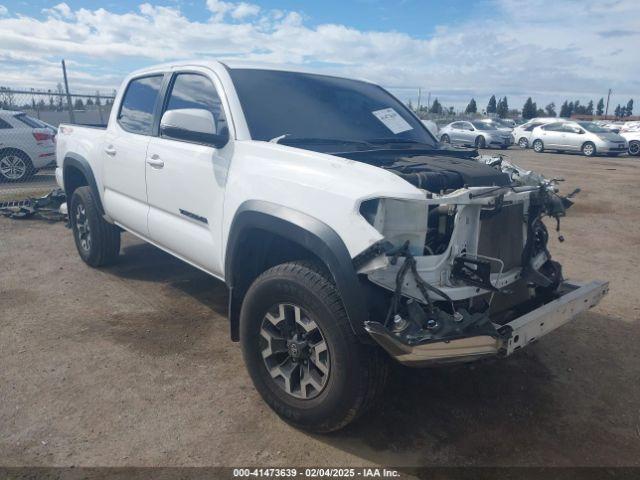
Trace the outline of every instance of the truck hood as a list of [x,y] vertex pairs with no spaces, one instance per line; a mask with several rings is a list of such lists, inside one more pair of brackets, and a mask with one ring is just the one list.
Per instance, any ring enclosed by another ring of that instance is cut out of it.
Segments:
[[510,179],[508,175],[486,164],[480,163],[473,159],[477,156],[477,151],[471,150],[444,149],[427,151],[408,151],[352,152],[340,155],[366,163],[371,164],[392,172],[416,187],[435,193],[464,187],[505,186],[510,184]]

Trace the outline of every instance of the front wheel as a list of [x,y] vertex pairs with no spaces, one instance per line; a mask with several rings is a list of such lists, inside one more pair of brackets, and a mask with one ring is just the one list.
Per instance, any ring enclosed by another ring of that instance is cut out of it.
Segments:
[[316,432],[327,432],[341,429],[364,413],[381,393],[386,380],[388,367],[386,355],[377,348],[360,343],[351,329],[339,294],[329,275],[313,263],[291,262],[273,267],[258,277],[249,289],[242,304],[240,323],[240,338],[245,364],[256,388],[266,402],[281,418],[297,427]]
[[105,221],[100,214],[98,205],[93,193],[89,187],[84,186],[76,189],[71,198],[69,213],[69,220],[78,252],[83,261],[93,267],[104,266],[114,262],[120,251],[120,230],[115,226]]
[[528,149],[529,147],[528,141],[525,137],[519,139],[518,144],[521,149]]
[[631,141],[628,147],[628,151],[629,155],[636,156],[640,156],[640,141]]
[[480,136],[476,138],[475,143],[476,148],[480,149],[484,149],[486,146],[486,141],[484,137]]
[[542,153],[544,150],[544,146],[542,141],[538,139],[533,142],[533,148],[534,152],[538,153]]
[[450,138],[447,134],[443,134],[441,138],[441,143],[449,144],[451,143]]
[[596,149],[595,145],[591,142],[586,142],[582,147],[582,152],[584,156],[590,157],[594,156],[596,153]]

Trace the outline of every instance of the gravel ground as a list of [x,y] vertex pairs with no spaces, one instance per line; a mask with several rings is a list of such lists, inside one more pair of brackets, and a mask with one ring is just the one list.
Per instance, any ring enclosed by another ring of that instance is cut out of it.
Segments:
[[24,198],[30,196],[40,196],[45,193],[56,187],[55,172],[54,168],[48,168],[40,171],[34,176],[23,182],[4,182],[0,181],[0,202]]
[[395,369],[382,407],[342,432],[326,436],[309,435],[291,428],[275,416],[256,394],[244,369],[238,345],[229,341],[225,285],[127,234],[119,264],[99,271],[86,267],[77,256],[70,233],[58,222],[0,220],[0,466],[189,466],[396,465],[640,466],[640,309],[637,298],[640,281],[640,171],[637,159],[585,157],[509,150],[515,161],[548,175],[566,177],[565,193],[579,185],[583,190],[569,216],[562,221],[564,244],[552,239],[551,251],[564,265],[566,277],[578,279],[607,279],[612,290],[598,307],[511,358],[472,365],[423,370]]

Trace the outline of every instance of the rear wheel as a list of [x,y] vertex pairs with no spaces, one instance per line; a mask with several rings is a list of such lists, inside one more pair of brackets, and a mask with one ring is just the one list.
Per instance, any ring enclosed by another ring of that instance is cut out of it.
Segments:
[[21,151],[16,149],[8,149],[0,152],[0,179],[9,182],[14,182],[23,181],[33,176],[36,172],[28,155]]
[[629,155],[638,156],[640,156],[640,141],[631,141],[628,147],[628,151]]
[[533,142],[533,149],[536,153],[540,153],[544,152],[544,145],[542,141],[538,139]]
[[297,427],[316,432],[328,432],[342,428],[363,414],[381,393],[386,380],[388,367],[386,355],[378,348],[360,343],[351,329],[339,294],[330,277],[314,264],[306,262],[290,262],[273,267],[258,277],[247,292],[242,306],[240,322],[240,339],[246,366],[256,388],[268,405],[283,419]]
[[525,149],[529,148],[529,143],[527,139],[523,137],[519,139],[518,144],[521,149]]
[[475,144],[476,148],[483,149],[486,147],[486,141],[484,137],[480,136],[478,136],[475,141]]
[[83,261],[93,267],[104,266],[114,262],[119,254],[120,246],[120,230],[115,226],[105,221],[100,214],[97,202],[90,188],[85,186],[76,189],[72,196],[69,209],[69,218],[78,252]]
[[584,156],[590,157],[594,156],[596,153],[596,149],[595,145],[591,142],[586,142],[582,147],[582,152]]
[[442,135],[441,140],[442,143],[450,144],[451,143],[450,138],[447,134],[443,134],[445,135]]

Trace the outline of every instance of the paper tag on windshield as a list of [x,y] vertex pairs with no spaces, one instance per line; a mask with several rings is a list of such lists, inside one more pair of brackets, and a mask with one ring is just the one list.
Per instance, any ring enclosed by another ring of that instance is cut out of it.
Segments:
[[401,133],[413,129],[410,124],[403,119],[393,108],[380,109],[382,110],[373,111],[372,114],[378,118],[385,126],[395,134]]

